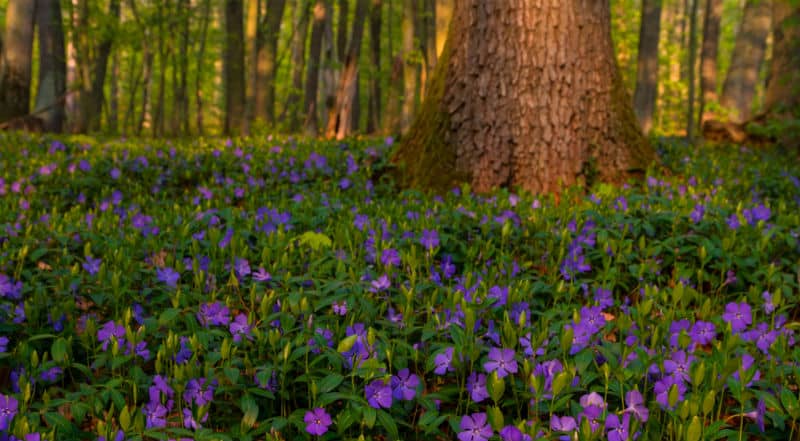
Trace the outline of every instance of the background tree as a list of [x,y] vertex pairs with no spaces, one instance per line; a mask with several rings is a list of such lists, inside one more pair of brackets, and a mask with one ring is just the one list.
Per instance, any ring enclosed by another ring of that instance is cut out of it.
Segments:
[[224,67],[225,103],[225,118],[224,133],[235,133],[242,130],[244,122],[245,100],[244,38],[243,31],[243,0],[225,0],[225,28],[226,32],[225,43]]
[[660,27],[661,19],[661,0],[643,0],[638,50],[637,78],[633,101],[635,111],[643,131],[647,133],[653,128],[653,117],[658,89],[658,76]]
[[654,157],[637,124],[628,95],[621,83],[612,46],[609,2],[593,0],[511,0],[500,2],[466,0],[456,3],[449,36],[420,114],[393,156],[393,162],[401,166],[400,180],[407,185],[446,189],[458,181],[467,181],[475,191],[484,192],[498,186],[518,186],[534,192],[557,191],[561,184],[590,183],[597,177],[610,181],[619,181],[630,172],[644,169]]
[[724,83],[720,100],[722,107],[728,110],[731,121],[739,123],[746,121],[750,118],[760,72],[766,54],[767,40],[770,31],[771,19],[771,2],[767,0],[748,0],[745,6],[740,28],[737,34],[729,68]]
[[5,35],[3,39],[3,48],[0,60],[0,123],[27,115],[30,107],[30,91],[32,70],[32,56],[35,16],[35,1],[29,0],[9,0],[6,16]]
[[720,29],[720,24],[723,5],[722,0],[706,0],[704,17],[703,38],[701,53],[700,100],[699,104],[700,124],[712,117],[713,113],[708,107],[709,107],[717,102],[717,63]]
[[60,0],[37,0],[36,21],[38,29],[39,47],[39,65],[38,88],[34,112],[43,120],[43,126],[45,130],[53,132],[62,132],[64,120],[64,104],[66,89],[66,71],[64,38]]

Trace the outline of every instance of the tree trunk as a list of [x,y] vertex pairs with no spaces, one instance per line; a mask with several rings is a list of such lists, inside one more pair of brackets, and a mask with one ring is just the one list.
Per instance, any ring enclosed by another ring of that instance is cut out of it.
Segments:
[[776,117],[780,117],[800,112],[800,48],[800,6],[793,6],[790,0],[773,0],[772,20],[773,26],[773,52],[770,67],[770,74],[765,95],[764,109],[767,114]]
[[288,116],[289,128],[290,132],[297,132],[300,128],[301,99],[302,95],[306,55],[306,45],[308,34],[308,29],[310,10],[310,4],[309,0],[296,0],[296,12],[292,42],[292,49],[291,86],[284,110],[284,114]]
[[403,67],[403,79],[404,91],[402,99],[402,105],[400,123],[400,130],[402,134],[407,133],[411,126],[414,116],[416,92],[418,77],[418,67],[414,55],[416,49],[415,44],[415,30],[416,0],[403,0],[402,37],[402,44],[404,64]]
[[609,0],[507,0],[503,1],[465,0],[456,3],[449,35],[423,107],[414,124],[393,155],[392,161],[400,166],[400,183],[446,191],[459,181],[469,182],[475,191],[485,192],[499,186],[518,186],[533,192],[559,191],[563,185],[583,184],[590,185],[597,179],[619,183],[632,173],[642,173],[655,156],[640,130],[617,68],[611,37]]
[[338,5],[337,34],[337,53],[338,59],[341,64],[344,64],[346,60],[348,37],[348,24],[349,6],[350,0],[339,0]]
[[658,77],[659,41],[661,17],[661,0],[643,0],[642,12],[638,50],[638,58],[637,79],[633,102],[635,112],[644,133],[648,133],[652,129],[654,112],[658,89]]
[[344,67],[339,82],[336,95],[336,100],[329,117],[326,135],[329,138],[343,139],[350,134],[352,119],[353,105],[356,93],[358,74],[358,60],[360,55],[364,24],[369,7],[369,0],[357,0],[351,38],[348,47]]
[[695,84],[697,41],[697,20],[698,8],[700,0],[692,0],[691,8],[687,11],[689,14],[689,32],[687,72],[688,89],[687,110],[686,133],[687,139],[694,140],[695,122],[694,116],[695,112],[694,108],[695,104]]
[[196,61],[195,87],[196,119],[197,131],[201,136],[204,131],[204,103],[202,91],[203,77],[203,69],[205,57],[206,42],[206,38],[211,17],[211,9],[210,0],[205,0],[203,4],[204,8],[201,22],[200,41]]
[[164,11],[164,2],[157,2],[157,40],[159,73],[158,84],[158,93],[156,97],[155,104],[153,131],[153,136],[158,137],[164,135],[165,97],[165,81],[167,66],[167,50],[164,32],[165,23],[164,22],[169,13]]
[[65,43],[62,22],[60,0],[38,0],[36,8],[36,17],[39,39],[39,76],[35,110],[37,116],[42,119],[44,130],[51,132],[62,132],[65,117],[64,104],[66,89]]
[[442,51],[447,37],[450,22],[452,18],[453,6],[454,0],[436,0],[435,10],[436,12],[435,18],[436,34],[436,46],[437,58]]
[[374,70],[370,80],[369,101],[366,133],[375,133],[380,126],[381,116],[381,42],[382,16],[383,9],[382,4],[382,0],[373,0],[370,16],[370,57]]
[[258,77],[257,60],[259,41],[258,35],[259,31],[258,27],[260,12],[260,0],[248,0],[246,29],[247,71],[246,99],[245,132],[250,134],[250,127],[255,118],[256,92],[258,85],[257,81]]
[[255,118],[261,120],[272,125],[275,121],[275,74],[277,70],[277,50],[281,24],[285,8],[286,0],[267,0],[267,9],[264,23],[261,27],[261,41],[258,50],[257,62],[258,76],[257,82]]
[[6,21],[3,51],[0,60],[0,122],[25,116],[29,113],[31,77],[32,73],[32,56],[36,2],[32,0],[10,0],[6,13]]
[[730,111],[730,120],[739,123],[746,121],[750,118],[752,105],[759,79],[759,73],[765,58],[766,46],[771,24],[771,8],[769,0],[748,0],[744,10],[741,26],[736,38],[730,64],[723,87],[721,99],[721,105]]
[[112,56],[111,67],[111,71],[110,95],[107,122],[109,132],[113,134],[118,133],[119,125],[119,92],[120,94],[119,84],[120,78],[119,55],[116,51]]
[[223,73],[225,96],[225,120],[223,129],[225,134],[237,134],[241,132],[244,118],[245,98],[244,42],[243,21],[243,0],[225,0],[225,49],[223,59]]
[[187,79],[188,75],[189,52],[190,30],[190,21],[193,14],[188,0],[179,0],[178,9],[181,15],[180,20],[180,38],[178,56],[178,69],[179,73],[178,86],[175,92],[176,98],[176,109],[175,109],[178,133],[185,134],[189,134],[189,114],[188,83]]
[[426,77],[429,78],[433,75],[438,57],[436,42],[436,22],[437,24],[436,0],[423,0],[423,11],[425,31],[425,35],[424,54],[426,66]]
[[304,103],[305,113],[304,130],[307,136],[316,136],[318,132],[318,107],[317,100],[319,87],[322,46],[325,28],[325,24],[328,16],[331,12],[331,7],[330,0],[317,0],[313,8],[313,14],[314,20],[310,39],[308,65],[306,76]]
[[719,42],[721,16],[723,7],[722,0],[707,0],[705,9],[703,39],[701,55],[701,91],[699,107],[700,121],[700,127],[704,121],[713,118],[713,112],[708,110],[707,106],[717,102],[717,57]]

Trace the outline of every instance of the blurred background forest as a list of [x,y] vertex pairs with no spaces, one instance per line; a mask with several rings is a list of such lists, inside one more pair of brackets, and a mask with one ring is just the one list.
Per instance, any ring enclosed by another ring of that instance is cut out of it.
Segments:
[[[356,134],[398,134],[407,130],[417,111],[446,37],[454,0],[0,0],[0,21],[5,27],[0,37],[6,45],[14,38],[8,30],[10,20],[25,20],[30,24],[31,68],[25,111],[0,102],[0,122],[27,115],[46,116],[45,129],[76,133],[90,132],[131,136],[185,136],[227,133],[302,133],[313,136],[341,137]],[[613,38],[621,72],[645,131],[658,135],[696,135],[704,117],[745,122],[761,109],[771,53],[771,1],[763,0],[611,0]],[[54,103],[64,102],[63,120],[52,123]],[[331,123],[345,114],[350,124]],[[356,88],[343,87],[349,77],[354,79]],[[65,65],[62,79],[59,62]]]

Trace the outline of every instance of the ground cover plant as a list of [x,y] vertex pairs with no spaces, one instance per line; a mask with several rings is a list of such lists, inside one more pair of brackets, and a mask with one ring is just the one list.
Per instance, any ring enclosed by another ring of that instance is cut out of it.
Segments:
[[658,150],[664,166],[651,171],[644,182],[626,187],[597,186],[589,192],[569,189],[558,198],[500,191],[478,196],[465,187],[437,196],[395,189],[382,173],[391,141],[309,142],[263,139],[176,141],[61,139],[0,134],[0,430],[2,439],[95,440],[190,439],[312,439],[607,440],[795,439],[799,436],[797,302],[800,279],[800,171],[771,152],[743,148],[699,148],[663,140]]

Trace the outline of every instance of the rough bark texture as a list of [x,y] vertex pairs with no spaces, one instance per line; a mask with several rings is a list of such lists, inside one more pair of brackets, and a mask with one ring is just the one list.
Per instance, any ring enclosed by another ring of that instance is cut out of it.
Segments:
[[429,88],[425,103],[411,130],[400,144],[393,157],[393,162],[400,165],[400,179],[403,184],[442,190],[449,189],[458,181],[467,181],[475,191],[485,192],[499,186],[518,186],[533,192],[558,192],[562,186],[581,183],[590,184],[597,178],[617,183],[630,173],[643,171],[654,157],[640,130],[617,68],[610,32],[609,0],[465,0],[456,4],[448,40]]
[[771,6],[769,0],[748,0],[745,6],[741,26],[736,38],[730,64],[724,84],[720,101],[722,106],[729,111],[729,119],[734,122],[740,123],[749,119],[751,115],[752,102],[756,92],[756,87],[759,80],[759,73],[765,58],[766,46],[771,24]]
[[311,3],[307,0],[297,0],[295,7],[295,15],[294,30],[292,38],[292,59],[291,72],[292,86],[289,92],[284,110],[284,114],[288,116],[289,128],[290,132],[297,132],[300,127],[301,102],[303,90],[303,81],[305,69],[306,55],[306,46],[308,35],[308,30],[310,10]]
[[267,0],[267,9],[264,23],[260,27],[262,40],[258,50],[258,78],[257,82],[259,86],[256,92],[255,117],[268,123],[274,123],[275,117],[275,75],[277,68],[277,47],[281,24],[286,2],[285,0]]
[[306,76],[304,104],[305,112],[304,130],[307,135],[312,136],[316,136],[318,131],[318,107],[317,100],[319,88],[321,56],[322,52],[322,45],[327,17],[331,12],[331,7],[330,0],[317,0],[313,8],[313,23],[309,46],[308,66]]
[[701,123],[712,118],[714,113],[708,109],[708,105],[716,102],[718,98],[717,93],[717,58],[719,43],[720,27],[723,5],[722,0],[706,0],[704,19],[704,26],[702,47],[701,54],[701,90],[699,110]]
[[249,0],[247,4],[246,30],[247,74],[246,97],[246,113],[245,120],[246,132],[250,133],[250,126],[255,117],[256,95],[256,91],[258,88],[258,79],[257,58],[259,42],[258,35],[258,26],[260,11],[260,0]]
[[32,0],[11,0],[6,11],[6,23],[3,50],[0,60],[0,122],[22,117],[29,113],[30,90],[32,62],[32,55],[36,2]]
[[382,0],[372,0],[372,7],[370,15],[370,59],[374,70],[370,80],[367,125],[366,133],[375,133],[380,126],[382,105],[381,94],[381,41],[382,19],[383,5]]
[[326,133],[327,138],[342,139],[349,135],[352,127],[352,115],[358,76],[358,61],[361,49],[364,24],[369,7],[369,0],[357,0],[351,37],[348,47],[344,67],[341,74],[336,94],[335,103],[330,113]]
[[37,5],[36,19],[39,30],[39,76],[35,112],[42,120],[44,129],[51,132],[62,132],[65,114],[64,109],[64,102],[66,90],[66,70],[64,37],[61,14],[60,0],[38,0]]
[[696,69],[695,65],[696,61],[697,45],[697,19],[699,3],[702,0],[691,0],[692,4],[687,10],[689,14],[688,47],[687,77],[688,85],[687,111],[686,130],[686,135],[688,139],[693,140],[695,133],[695,87]]
[[638,58],[637,81],[633,100],[634,108],[643,131],[647,133],[652,129],[654,112],[658,89],[658,63],[659,55],[658,51],[661,19],[661,0],[643,0],[638,52]]
[[244,37],[243,26],[243,7],[242,0],[225,0],[225,43],[224,66],[225,104],[225,117],[224,132],[227,134],[239,132],[242,128],[245,105]]
[[789,0],[773,0],[773,52],[770,67],[770,76],[765,94],[765,112],[777,116],[800,111],[800,6],[793,6]]
[[404,60],[403,71],[403,92],[400,125],[400,133],[407,133],[410,128],[413,121],[415,105],[415,99],[418,75],[418,66],[414,56],[416,48],[415,44],[416,0],[403,0],[402,35],[402,54]]

